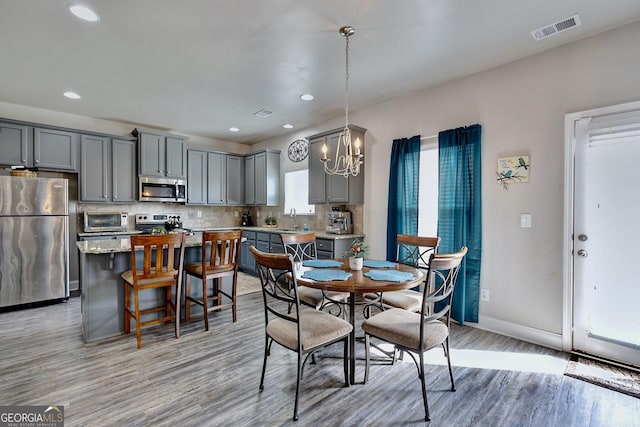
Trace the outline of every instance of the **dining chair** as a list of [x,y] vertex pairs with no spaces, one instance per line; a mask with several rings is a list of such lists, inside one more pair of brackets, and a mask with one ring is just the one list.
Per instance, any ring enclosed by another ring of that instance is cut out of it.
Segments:
[[[426,270],[428,268],[430,255],[437,252],[440,241],[440,237],[424,237],[401,234],[397,234],[396,262],[408,265]],[[381,295],[371,294],[364,295],[369,300],[373,300],[378,299],[382,309],[387,308],[399,308],[414,312],[419,311],[422,306],[423,292],[410,289],[382,293]]]
[[[301,263],[307,260],[313,260],[317,258],[316,241],[316,236],[313,231],[308,233],[284,233],[280,235],[283,243],[285,252],[292,255],[295,263]],[[341,292],[327,292],[301,285],[298,288],[298,293],[301,303],[320,310],[324,309],[328,305],[335,304],[339,309],[338,315],[344,312],[341,305],[349,299],[349,293]]]
[[[226,230],[224,231],[206,231],[202,233],[201,262],[186,264],[184,268],[185,274],[185,321],[189,321],[191,317],[191,304],[197,304],[203,308],[205,330],[209,331],[209,312],[218,311],[231,307],[233,322],[237,322],[237,283],[242,235],[242,230]],[[191,276],[200,279],[202,296],[199,297],[191,293]],[[231,277],[231,290],[225,290],[222,279]],[[211,279],[216,286],[209,294],[207,284]]]
[[[337,342],[343,342],[343,365],[345,386],[349,386],[348,377],[348,337],[353,328],[350,323],[343,319],[321,311],[301,305],[295,273],[295,262],[292,254],[273,254],[262,252],[251,245],[250,251],[255,258],[261,282],[265,315],[265,343],[263,364],[259,389],[263,392],[267,360],[271,353],[271,344],[275,342],[287,349],[297,353],[296,387],[293,420],[298,420],[298,407],[300,383],[305,362],[315,351]],[[291,285],[293,293],[289,290],[285,277]],[[293,304],[293,309],[289,311],[287,305]]]
[[[422,388],[422,394],[425,412],[425,421],[430,421],[425,380],[424,353],[433,348],[442,345],[446,356],[451,383],[451,390],[455,392],[455,387],[450,357],[450,311],[454,288],[462,260],[468,249],[463,246],[460,251],[454,253],[440,254],[431,254],[427,274],[427,283],[423,290],[422,307],[419,313],[397,308],[385,310],[365,320],[362,324],[362,328],[365,333],[365,384],[368,380],[370,365],[370,350],[372,337],[392,344],[397,349],[408,353],[416,365]],[[434,312],[429,308],[432,304],[435,308]],[[413,353],[418,353],[418,361]]]
[[[179,338],[179,326],[182,277],[185,248],[184,233],[156,235],[134,235],[130,236],[131,254],[131,269],[121,273],[125,285],[124,296],[124,324],[125,334],[129,334],[131,330],[131,318],[135,320],[137,348],[141,350],[141,328],[148,325],[168,322],[172,320],[175,322],[175,337]],[[140,309],[140,291],[163,288],[165,291],[164,302],[162,306]],[[164,316],[143,321],[141,316],[164,311]],[[175,301],[172,297],[172,287],[176,287]],[[131,296],[133,292],[133,307],[131,307]],[[142,250],[142,260],[138,255]]]

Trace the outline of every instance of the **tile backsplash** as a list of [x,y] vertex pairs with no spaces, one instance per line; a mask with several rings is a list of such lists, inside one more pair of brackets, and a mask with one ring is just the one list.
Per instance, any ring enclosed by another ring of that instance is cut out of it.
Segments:
[[[167,203],[143,202],[131,204],[102,204],[77,202],[77,227],[80,232],[83,228],[83,217],[82,212],[86,210],[95,211],[128,211],[130,229],[134,229],[135,221],[135,215],[141,213],[180,213],[185,228],[198,229],[212,227],[231,227],[240,226],[243,212],[250,211],[253,217],[254,225],[258,226],[263,225],[267,216],[275,216],[279,226],[286,228],[292,227],[293,219],[283,212],[283,206],[262,206],[258,207],[236,206],[196,206]],[[327,213],[334,207],[339,206],[344,210],[352,211],[352,219],[355,233],[363,233],[363,205],[316,205],[316,212],[312,215],[297,215],[296,221],[301,230],[305,222],[311,231],[324,231],[327,224]]]

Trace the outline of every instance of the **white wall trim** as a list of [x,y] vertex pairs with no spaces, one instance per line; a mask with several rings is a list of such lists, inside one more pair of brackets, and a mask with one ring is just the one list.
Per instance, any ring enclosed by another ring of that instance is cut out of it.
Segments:
[[508,322],[490,317],[480,315],[478,324],[472,323],[464,323],[467,325],[491,332],[507,336],[557,350],[563,350],[562,342],[563,344],[562,336],[558,334]]

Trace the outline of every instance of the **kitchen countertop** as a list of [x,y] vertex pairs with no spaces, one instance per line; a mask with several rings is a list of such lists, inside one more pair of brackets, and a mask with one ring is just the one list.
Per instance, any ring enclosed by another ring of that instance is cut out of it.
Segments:
[[[338,240],[341,239],[348,239],[363,238],[366,236],[363,234],[338,234],[328,233],[325,231],[309,230],[309,232],[314,232],[317,238]],[[305,232],[301,229],[295,230],[267,227],[255,226],[246,226],[241,228],[241,229],[249,231],[267,232],[276,233],[301,233]]]
[[[128,238],[123,238],[121,239],[95,240],[80,241],[76,242],[79,251],[84,254],[101,254],[131,252],[130,239]],[[202,239],[200,235],[186,235],[186,246],[201,246],[202,242]]]
[[[75,242],[79,251],[84,254],[101,254],[131,252],[130,239],[128,237],[120,239],[88,240]],[[186,236],[186,246],[200,246],[202,243],[200,232],[204,231],[212,231],[238,229],[250,231],[257,231],[277,233],[302,233],[303,231],[284,230],[276,228],[264,227],[228,227],[197,229],[193,230],[195,234]],[[323,231],[315,231],[317,238],[338,240],[339,239],[347,239],[364,238],[364,234],[330,234]],[[135,232],[124,233],[120,232],[119,234],[137,234],[140,232]],[[108,233],[99,233],[106,236]]]
[[111,236],[126,235],[126,236],[134,234],[142,234],[143,232],[144,231],[134,230],[127,230],[129,231],[107,232],[81,232],[77,233],[78,237],[86,237],[107,236]]

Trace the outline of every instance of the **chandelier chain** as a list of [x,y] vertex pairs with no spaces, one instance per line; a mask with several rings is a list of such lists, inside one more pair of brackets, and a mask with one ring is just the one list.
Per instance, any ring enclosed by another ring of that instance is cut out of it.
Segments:
[[346,124],[345,128],[348,128],[349,122],[348,116],[349,112],[349,99],[348,95],[349,89],[349,41],[349,35],[346,35],[345,62],[345,120]]
[[348,26],[340,28],[339,33],[346,38],[345,45],[345,92],[344,96],[345,104],[345,127],[338,137],[331,150],[335,150],[335,156],[328,157],[330,149],[326,141],[322,146],[322,152],[323,154],[321,159],[325,173],[329,175],[341,175],[347,178],[350,176],[357,176],[360,172],[360,168],[363,163],[363,155],[361,151],[361,143],[358,136],[353,142],[351,131],[349,127],[349,82],[350,78],[349,61],[349,37],[355,33],[355,28]]

